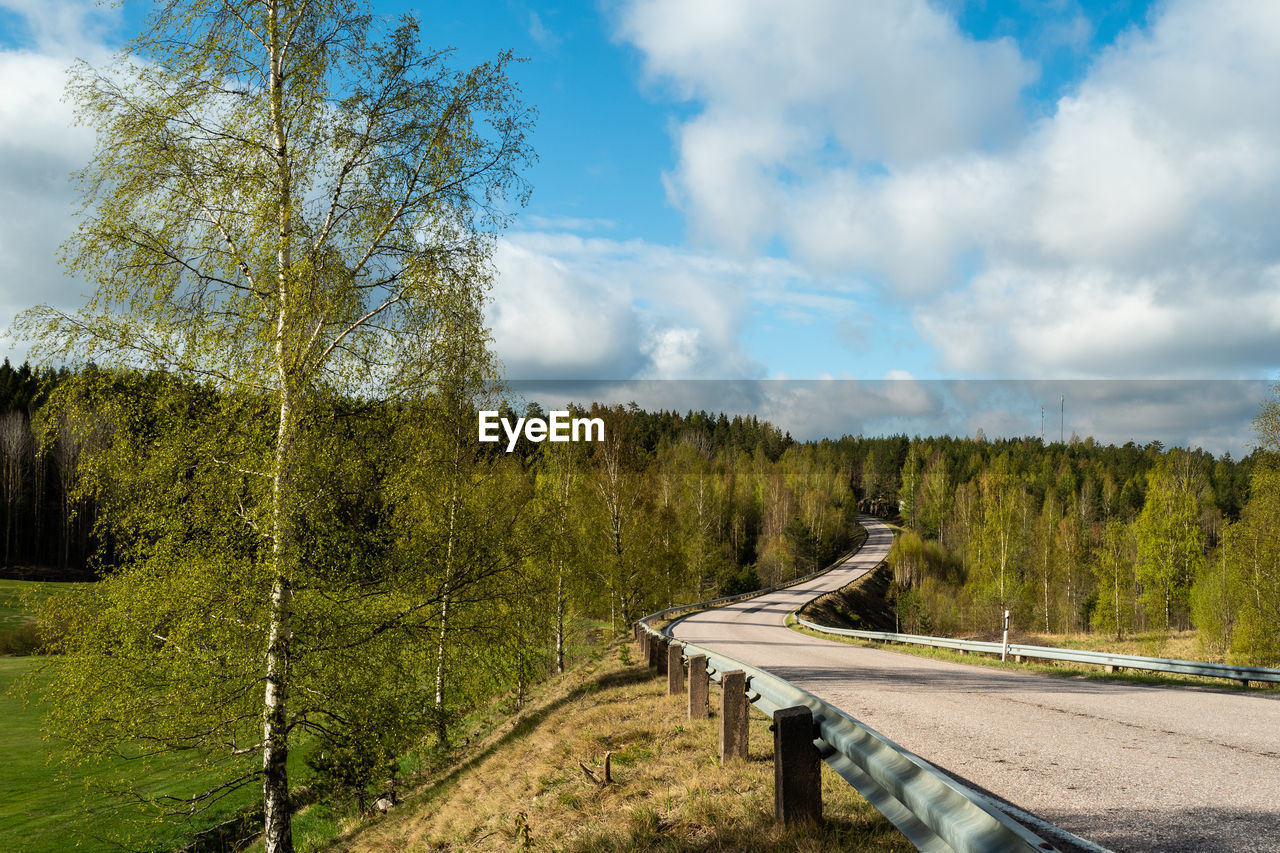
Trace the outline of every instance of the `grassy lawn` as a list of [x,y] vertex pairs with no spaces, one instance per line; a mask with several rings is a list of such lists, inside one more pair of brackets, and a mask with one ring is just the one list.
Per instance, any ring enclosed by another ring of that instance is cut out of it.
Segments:
[[62,594],[84,585],[79,583],[70,583],[27,581],[0,579],[0,630],[16,626],[29,617],[33,605],[51,595]]
[[[40,699],[38,686],[47,676],[38,671],[45,658],[38,656],[0,656],[0,749],[5,765],[0,777],[0,852],[57,853],[73,848],[90,853],[117,853],[121,850],[170,851],[191,844],[197,830],[228,819],[261,798],[256,785],[238,791],[195,827],[148,821],[152,813],[137,805],[121,808],[120,800],[102,791],[101,785],[124,776],[141,791],[179,795],[207,788],[210,778],[190,778],[186,758],[175,755],[143,765],[122,759],[68,769],[59,759],[59,745],[42,740],[41,726],[45,708]],[[313,804],[294,817],[294,838],[299,851],[315,850],[328,843],[350,823],[350,810]],[[72,590],[75,584],[14,581],[0,581],[0,630],[22,624],[38,599]],[[514,709],[509,699],[484,706],[459,724],[459,731],[477,734],[510,727]],[[306,784],[306,744],[290,751],[290,778]],[[569,657],[600,659],[601,648],[573,644]],[[401,765],[410,774],[422,757],[409,756]],[[250,833],[260,827],[260,817],[250,824]],[[32,680],[37,690],[20,689]],[[117,842],[128,839],[127,849]]]
[[[0,778],[0,850],[21,850],[33,853],[64,851],[76,843],[83,851],[120,851],[112,839],[128,833],[139,849],[170,850],[191,840],[190,828],[145,822],[149,814],[140,807],[117,808],[119,801],[93,788],[93,782],[106,782],[124,775],[141,788],[153,793],[178,793],[196,789],[201,780],[187,781],[183,757],[175,756],[143,766],[122,759],[66,773],[57,761],[58,746],[43,741],[39,733],[44,708],[37,698],[26,701],[9,688],[41,663],[41,657],[0,657],[0,751],[6,764]],[[219,817],[225,818],[254,799],[257,791],[243,790],[220,806]]]
[[[196,792],[209,778],[189,779],[187,757],[175,755],[145,763],[120,759],[94,765],[68,768],[60,760],[60,747],[41,738],[41,725],[45,710],[37,688],[46,676],[38,671],[45,659],[39,656],[0,657],[0,752],[5,762],[0,778],[0,849],[42,853],[59,853],[75,845],[82,851],[120,851],[118,839],[130,835],[134,849],[170,850],[191,841],[192,828],[148,821],[151,814],[137,805],[121,808],[119,800],[97,787],[122,777],[149,793],[179,794]],[[28,618],[32,607],[43,598],[72,591],[80,584],[0,580],[0,632],[12,631]],[[232,816],[256,798],[257,790],[243,789],[222,803],[204,826]],[[29,676],[36,690],[19,689]]]

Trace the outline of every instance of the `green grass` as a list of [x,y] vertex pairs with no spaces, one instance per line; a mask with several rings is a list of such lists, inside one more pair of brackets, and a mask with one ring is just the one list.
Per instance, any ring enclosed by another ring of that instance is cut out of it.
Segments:
[[[118,808],[119,801],[94,787],[94,783],[106,783],[123,775],[148,793],[179,793],[198,789],[201,779],[191,780],[183,757],[176,755],[141,767],[123,758],[88,767],[63,768],[59,746],[42,740],[40,730],[45,707],[36,694],[24,699],[13,686],[32,673],[37,687],[44,675],[36,671],[43,659],[39,657],[0,657],[0,753],[4,758],[4,769],[0,776],[0,851],[21,850],[30,853],[59,853],[79,844],[76,849],[90,853],[121,850],[111,839],[131,835],[136,849],[170,850],[186,843],[193,835],[190,827],[145,822],[150,813],[137,806]],[[256,790],[243,789],[222,803],[208,823],[227,818],[256,798]]]
[[25,655],[41,653],[44,640],[32,616],[39,605],[50,597],[64,595],[83,587],[83,583],[65,583],[10,580],[0,580],[0,655]]
[[35,605],[51,595],[64,594],[84,585],[79,583],[66,583],[12,580],[0,579],[0,630],[13,627],[30,618]]
[[[42,740],[41,727],[45,709],[39,689],[49,676],[38,670],[47,658],[34,656],[0,658],[0,754],[5,762],[0,777],[0,852],[58,853],[73,848],[90,853],[117,853],[123,848],[115,841],[129,837],[129,850],[168,851],[190,844],[198,829],[232,817],[261,798],[256,784],[239,790],[196,826],[142,822],[152,813],[139,806],[120,808],[120,801],[102,790],[101,786],[123,776],[145,793],[183,794],[206,788],[210,777],[191,778],[189,760],[176,754],[143,767],[123,758],[89,766],[67,767],[58,744]],[[74,590],[79,584],[0,580],[0,633],[19,628],[42,599]],[[351,819],[348,809],[317,804],[303,808],[294,818],[294,843],[300,851],[315,850],[336,836]],[[473,736],[499,726],[515,710],[512,696],[483,706],[455,725],[460,737]],[[290,779],[306,784],[306,744],[290,750]],[[569,659],[598,658],[602,650],[591,643],[574,642],[569,650]],[[401,766],[409,775],[431,764],[434,758],[425,753],[406,756]],[[607,624],[586,625],[574,634],[607,632]],[[260,826],[260,818],[249,825],[250,834]]]

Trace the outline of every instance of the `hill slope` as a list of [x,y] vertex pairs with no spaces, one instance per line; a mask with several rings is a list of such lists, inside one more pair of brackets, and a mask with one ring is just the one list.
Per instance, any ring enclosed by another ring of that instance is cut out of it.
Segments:
[[[752,711],[749,761],[719,767],[716,752],[718,719],[687,721],[683,697],[666,697],[664,680],[625,660],[629,651],[617,646],[607,659],[584,666],[555,684],[525,716],[447,777],[421,789],[390,814],[352,830],[326,848],[332,853],[388,853],[407,849],[460,850],[550,849],[572,851],[627,850],[911,850],[909,843],[854,790],[824,765],[824,824],[789,830],[773,820],[772,738],[766,718]],[[579,763],[600,777],[605,751],[612,751],[612,784],[596,784]],[[713,707],[720,699],[712,690]]]

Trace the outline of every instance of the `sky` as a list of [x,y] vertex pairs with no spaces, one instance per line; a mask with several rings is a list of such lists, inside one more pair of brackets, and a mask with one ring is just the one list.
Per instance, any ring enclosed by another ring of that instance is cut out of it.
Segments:
[[[638,394],[626,381],[699,380],[670,393],[706,409],[733,397],[723,380],[756,381],[773,402],[751,398],[802,436],[879,429],[960,430],[986,418],[985,433],[1037,434],[1041,405],[1056,410],[1070,380],[1074,430],[1115,441],[1205,442],[1215,452],[1248,450],[1248,422],[1280,366],[1280,6],[1274,2],[950,0],[608,0],[573,3],[474,0],[470,2],[374,3],[379,14],[416,10],[429,45],[454,47],[457,66],[483,62],[506,48],[527,59],[513,71],[527,103],[538,109],[531,201],[496,244],[494,285],[488,318],[497,352],[513,380],[591,380]],[[76,57],[104,64],[137,24],[140,4],[108,9],[81,0],[0,0],[0,326],[32,303],[78,306],[87,286],[63,274],[56,258],[78,196],[67,176],[91,157],[93,140],[61,97],[66,69]],[[833,405],[830,392],[787,407],[797,385],[780,380],[845,380],[845,390],[887,388],[909,419],[914,389],[923,388],[941,412],[958,388],[981,388],[1008,406],[978,405],[958,420],[876,420]],[[1144,423],[1138,418],[1153,387],[1182,402]],[[1210,387],[1231,407],[1202,405]]]

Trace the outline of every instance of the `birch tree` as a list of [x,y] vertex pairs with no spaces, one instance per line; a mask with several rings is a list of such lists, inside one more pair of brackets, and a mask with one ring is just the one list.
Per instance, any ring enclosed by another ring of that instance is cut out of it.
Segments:
[[[308,502],[303,465],[324,442],[326,418],[317,403],[335,391],[369,397],[430,383],[442,323],[457,295],[485,285],[493,235],[527,191],[518,171],[530,156],[525,137],[531,120],[509,76],[509,54],[466,71],[450,70],[448,53],[422,51],[415,20],[375,21],[358,0],[197,0],[158,3],[141,33],[111,67],[76,66],[69,89],[82,120],[98,131],[95,158],[79,176],[86,200],[78,230],[65,249],[69,269],[96,285],[89,303],[75,314],[44,306],[24,314],[17,327],[47,358],[155,368],[262,401],[270,413],[270,438],[226,475],[263,480],[243,514],[254,521],[261,543],[247,558],[262,571],[245,573],[263,609],[253,631],[261,663],[259,700],[265,842],[268,853],[292,850],[287,757],[299,717],[292,713],[295,672],[300,664],[298,602],[325,586],[302,560]],[[172,568],[196,571],[220,560],[214,546]]]
[[969,580],[977,583],[979,596],[996,606],[992,622],[998,622],[999,612],[1010,608],[1020,594],[1022,581],[1021,562],[1025,539],[1022,533],[1021,518],[1027,499],[1022,486],[1008,470],[1007,462],[1003,460],[981,476],[982,508],[980,526],[976,532],[974,571]]
[[1116,518],[1110,518],[1104,525],[1098,546],[1094,553],[1091,567],[1095,577],[1099,594],[1097,606],[1092,615],[1093,625],[1097,630],[1114,634],[1115,639],[1119,640],[1133,627],[1134,601],[1134,538],[1130,526]]
[[565,671],[566,622],[569,617],[569,606],[579,581],[573,570],[578,566],[583,549],[575,496],[580,489],[580,481],[585,475],[585,452],[580,443],[545,443],[536,477],[536,491],[542,511],[533,532],[543,537],[540,543],[541,559],[545,560],[553,589],[553,640],[555,667],[558,674]]
[[1149,473],[1146,501],[1136,524],[1139,576],[1142,587],[1142,598],[1148,617],[1167,631],[1186,619],[1191,584],[1204,562],[1204,536],[1199,524],[1200,514],[1199,487],[1185,454],[1176,450],[1167,457],[1161,457]]

